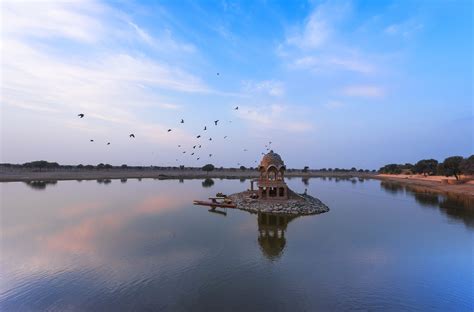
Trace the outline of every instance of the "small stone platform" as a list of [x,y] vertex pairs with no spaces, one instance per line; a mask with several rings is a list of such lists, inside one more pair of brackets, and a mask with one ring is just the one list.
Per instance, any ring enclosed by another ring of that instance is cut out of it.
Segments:
[[310,215],[323,213],[329,211],[328,207],[318,199],[306,194],[298,194],[288,189],[288,200],[262,200],[249,198],[253,193],[250,191],[245,191],[227,196],[236,204],[236,208],[255,213],[261,212],[277,214],[298,215]]

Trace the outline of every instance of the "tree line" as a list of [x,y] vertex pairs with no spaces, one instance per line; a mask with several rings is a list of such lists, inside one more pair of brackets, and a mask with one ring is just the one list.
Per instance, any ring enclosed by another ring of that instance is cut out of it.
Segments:
[[430,175],[453,176],[458,180],[460,175],[474,175],[474,155],[465,158],[461,156],[455,156],[447,157],[442,163],[434,159],[423,159],[414,164],[407,163],[405,164],[387,164],[379,169],[379,173],[390,174],[422,174],[426,176]]

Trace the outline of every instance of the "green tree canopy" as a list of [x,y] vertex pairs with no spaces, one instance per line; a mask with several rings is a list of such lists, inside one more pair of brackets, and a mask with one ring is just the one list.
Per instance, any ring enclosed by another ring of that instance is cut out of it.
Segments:
[[453,156],[445,159],[441,166],[443,173],[446,176],[455,176],[456,180],[460,179],[459,178],[459,174],[461,173],[461,169],[460,167],[462,160],[463,162],[463,157],[459,156]]

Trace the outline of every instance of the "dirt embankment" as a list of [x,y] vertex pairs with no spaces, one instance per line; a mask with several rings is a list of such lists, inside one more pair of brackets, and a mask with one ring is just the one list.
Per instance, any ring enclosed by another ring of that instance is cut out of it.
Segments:
[[420,190],[425,189],[423,190],[444,194],[455,194],[474,197],[474,179],[471,177],[461,177],[462,183],[456,184],[454,177],[447,178],[443,176],[428,176],[426,177],[422,175],[399,175],[380,174],[373,176],[373,178],[382,180],[395,182],[411,186],[416,186]]

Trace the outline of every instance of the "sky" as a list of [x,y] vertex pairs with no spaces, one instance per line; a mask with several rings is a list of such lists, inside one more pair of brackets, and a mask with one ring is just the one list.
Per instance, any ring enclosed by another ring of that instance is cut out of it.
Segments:
[[280,154],[289,168],[351,168],[377,169],[384,164],[414,162],[424,158],[442,159],[453,155],[470,156],[474,151],[473,88],[473,1],[426,1],[52,1],[7,1],[0,2],[1,12],[1,155],[0,162],[19,163],[36,160],[45,160],[74,165],[106,163],[121,165],[201,166],[210,163],[220,167],[256,166],[270,142],[273,150]]

